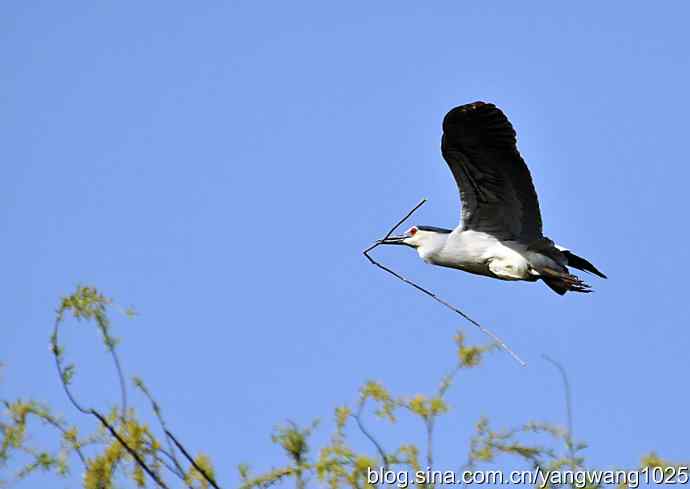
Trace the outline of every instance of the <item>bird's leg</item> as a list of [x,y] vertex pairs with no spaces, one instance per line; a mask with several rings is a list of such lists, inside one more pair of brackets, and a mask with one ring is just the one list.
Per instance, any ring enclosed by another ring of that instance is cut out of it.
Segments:
[[556,270],[548,267],[545,267],[540,270],[540,274],[556,278],[560,280],[567,285],[569,290],[584,293],[592,293],[591,286],[583,281],[578,277],[574,275]]

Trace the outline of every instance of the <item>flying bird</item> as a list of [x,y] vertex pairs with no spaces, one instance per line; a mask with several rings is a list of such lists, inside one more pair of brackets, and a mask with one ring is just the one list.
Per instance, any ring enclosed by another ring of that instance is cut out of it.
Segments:
[[415,248],[424,262],[503,280],[542,281],[560,296],[569,291],[586,293],[591,291],[591,287],[569,271],[568,267],[588,272],[603,278],[607,277],[587,260],[559,245],[543,235],[539,203],[530,173],[516,146],[516,133],[505,114],[492,103],[475,102],[454,108],[444,117],[441,150],[459,188],[462,208],[461,224],[453,230],[430,226],[414,225],[404,235],[385,238],[380,244],[403,245]]

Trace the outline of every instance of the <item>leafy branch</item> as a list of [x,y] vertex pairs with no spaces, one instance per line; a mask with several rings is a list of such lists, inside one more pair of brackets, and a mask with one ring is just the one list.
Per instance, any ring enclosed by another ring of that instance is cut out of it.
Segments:
[[[107,310],[113,303],[94,288],[79,286],[74,294],[63,298],[57,311],[51,341],[51,350],[62,386],[70,402],[79,412],[95,417],[118,444],[87,464],[86,480],[93,479],[93,487],[107,487],[111,484],[116,468],[127,454],[135,465],[133,476],[137,485],[143,485],[143,474],[147,475],[159,488],[168,489],[161,472],[162,466],[190,487],[195,479],[205,487],[209,484],[216,489],[220,489],[213,477],[210,462],[204,457],[195,459],[172,434],[167,427],[158,404],[140,379],[134,379],[135,386],[147,397],[164,432],[169,451],[162,450],[159,440],[153,436],[148,428],[135,420],[133,413],[127,409],[127,389],[122,367],[117,351],[118,340],[112,336]],[[59,333],[67,313],[79,321],[93,321],[100,332],[104,346],[112,357],[121,391],[121,408],[114,411],[115,415],[107,416],[95,408],[86,406],[78,401],[70,386],[77,370],[73,364],[65,364],[65,350],[59,340]],[[173,444],[181,451],[192,467],[185,472],[177,457]],[[161,453],[172,461],[172,466],[162,461]],[[131,310],[125,310],[128,316],[134,315]]]

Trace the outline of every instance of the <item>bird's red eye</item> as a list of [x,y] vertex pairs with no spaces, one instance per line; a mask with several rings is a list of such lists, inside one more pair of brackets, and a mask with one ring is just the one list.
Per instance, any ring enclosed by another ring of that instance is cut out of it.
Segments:
[[408,232],[409,235],[414,236],[416,233],[417,232],[417,228],[416,227],[412,227]]

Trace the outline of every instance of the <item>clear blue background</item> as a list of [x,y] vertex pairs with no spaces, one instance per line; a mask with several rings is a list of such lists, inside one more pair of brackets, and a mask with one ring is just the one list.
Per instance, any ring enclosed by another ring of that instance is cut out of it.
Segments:
[[[588,442],[587,460],[597,467],[633,466],[652,448],[673,461],[689,458],[688,394],[689,336],[687,217],[689,66],[686,2],[643,3],[625,2],[505,2],[477,5],[466,2],[143,2],[23,2],[5,4],[0,18],[2,173],[0,192],[3,267],[0,359],[4,364],[1,397],[35,397],[72,419],[80,419],[65,399],[54,371],[47,343],[57,300],[79,283],[94,284],[123,305],[135,305],[140,317],[114,321],[127,374],[143,376],[162,404],[172,426],[190,448],[212,454],[221,483],[230,488],[238,481],[234,465],[248,461],[257,471],[282,464],[283,456],[270,442],[271,427],[288,418],[304,424],[322,418],[314,446],[328,439],[334,406],[355,400],[358,387],[369,378],[379,380],[397,394],[431,393],[454,361],[453,333],[461,327],[475,343],[486,338],[444,308],[368,264],[360,251],[423,196],[430,201],[415,217],[416,223],[452,227],[459,221],[457,190],[439,152],[440,120],[450,107],[480,99],[495,102],[512,120],[539,194],[546,234],[594,261],[611,279],[592,279],[596,294],[556,296],[542,284],[506,283],[423,265],[409,249],[380,249],[378,256],[490,326],[530,363],[521,369],[504,353],[495,353],[483,368],[463,374],[448,398],[454,409],[437,426],[438,467],[451,470],[465,461],[468,437],[479,415],[488,415],[498,427],[534,420],[565,422],[560,377],[541,357],[544,352],[562,363],[570,375],[574,398],[575,436]],[[68,352],[79,365],[75,386],[83,401],[103,408],[117,399],[116,379],[94,331],[81,325],[68,330]],[[402,442],[424,442],[422,425],[404,420],[397,430],[371,420],[386,449]],[[352,433],[354,445],[374,453],[358,433]],[[42,487],[37,477],[19,486]]]

